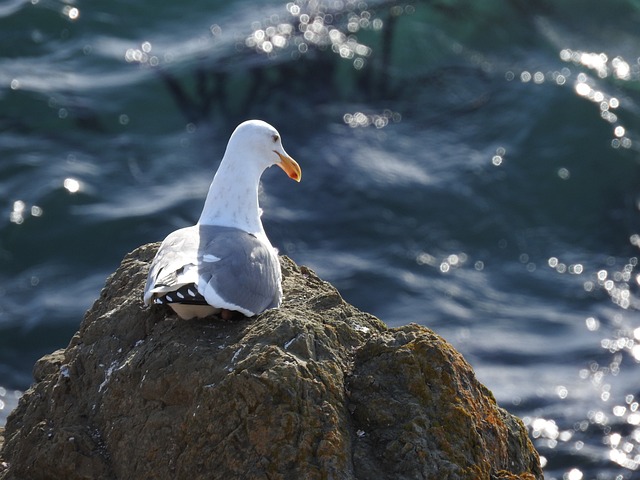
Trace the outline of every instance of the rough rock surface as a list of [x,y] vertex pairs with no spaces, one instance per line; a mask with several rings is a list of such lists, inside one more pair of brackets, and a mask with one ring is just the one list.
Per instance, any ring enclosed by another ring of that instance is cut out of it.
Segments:
[[142,308],[141,295],[149,263],[158,244],[143,246],[125,257],[119,269],[110,278],[67,348],[43,357],[34,367],[35,384],[26,392],[7,422],[0,459],[0,479],[261,479],[542,479],[539,459],[521,422],[497,405],[491,393],[477,381],[470,366],[446,341],[426,328],[414,324],[389,330],[382,322],[344,302],[337,291],[306,268],[282,257],[285,299],[282,307],[253,318],[227,323],[215,318],[182,322],[165,307]]

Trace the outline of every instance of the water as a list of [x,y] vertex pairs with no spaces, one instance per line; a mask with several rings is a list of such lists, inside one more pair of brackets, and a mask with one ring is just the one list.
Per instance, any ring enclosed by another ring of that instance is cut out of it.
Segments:
[[299,186],[274,169],[263,176],[264,227],[279,249],[337,286],[347,301],[395,326],[414,321],[428,326],[456,345],[503,406],[524,419],[543,458],[547,479],[640,479],[640,336],[639,295],[640,197],[638,156],[640,55],[637,30],[640,9],[634,1],[492,2],[278,2],[93,2],[6,1],[0,7],[0,299],[0,423],[31,382],[31,368],[37,357],[66,345],[106,279],[126,252],[197,220],[208,185],[232,128],[245,118],[260,117],[279,127],[286,148],[303,167],[303,181]]

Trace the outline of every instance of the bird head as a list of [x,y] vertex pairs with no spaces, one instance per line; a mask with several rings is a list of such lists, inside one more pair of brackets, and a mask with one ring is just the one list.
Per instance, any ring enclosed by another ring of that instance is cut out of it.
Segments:
[[267,168],[273,165],[277,165],[292,179],[298,182],[301,180],[301,169],[299,165],[284,149],[280,135],[274,127],[264,121],[258,120],[250,120],[242,123],[237,127],[230,138],[227,148],[227,150],[233,149],[238,151],[242,151],[245,155],[249,155],[255,161],[262,163],[262,168]]

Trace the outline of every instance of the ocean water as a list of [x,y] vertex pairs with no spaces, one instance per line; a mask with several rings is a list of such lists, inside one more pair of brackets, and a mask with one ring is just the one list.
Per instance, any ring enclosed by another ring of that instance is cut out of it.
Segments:
[[7,0],[0,9],[0,425],[31,382],[32,363],[43,354],[65,347],[107,278],[127,252],[195,222],[230,132],[242,120],[261,117],[279,128],[286,149],[302,165],[303,181],[296,185],[274,168],[263,175],[262,202],[266,232],[278,249],[333,283],[349,302],[395,326],[417,321],[441,334],[461,352],[504,407],[523,418],[542,457],[546,479],[640,479],[640,136],[640,4],[635,1],[356,1],[352,0],[294,1],[83,2],[51,0]]

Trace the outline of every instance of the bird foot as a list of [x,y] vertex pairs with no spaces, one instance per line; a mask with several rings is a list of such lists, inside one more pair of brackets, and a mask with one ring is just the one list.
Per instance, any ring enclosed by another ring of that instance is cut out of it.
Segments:
[[221,309],[219,314],[222,319],[226,321],[237,320],[244,318],[244,315],[241,313],[236,311],[225,309]]

